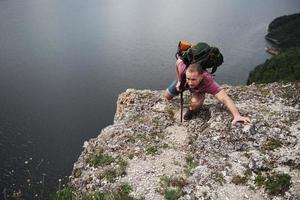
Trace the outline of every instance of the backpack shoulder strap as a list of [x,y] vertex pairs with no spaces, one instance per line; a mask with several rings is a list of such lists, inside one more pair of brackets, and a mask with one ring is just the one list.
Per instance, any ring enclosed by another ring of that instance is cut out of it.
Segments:
[[218,66],[215,65],[215,67],[214,65],[210,73],[213,74],[215,73],[218,67]]

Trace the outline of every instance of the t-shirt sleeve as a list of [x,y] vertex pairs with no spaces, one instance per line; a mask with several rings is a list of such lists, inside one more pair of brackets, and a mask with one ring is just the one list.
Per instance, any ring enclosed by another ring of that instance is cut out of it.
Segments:
[[218,83],[216,82],[211,74],[208,74],[207,77],[207,84],[205,90],[206,88],[206,93],[213,94],[211,95],[216,95],[218,92],[222,90],[222,89]]

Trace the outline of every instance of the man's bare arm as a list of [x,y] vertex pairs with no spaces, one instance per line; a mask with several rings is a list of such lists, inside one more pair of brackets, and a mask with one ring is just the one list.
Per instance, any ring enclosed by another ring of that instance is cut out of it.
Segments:
[[250,119],[249,117],[245,117],[241,116],[239,112],[237,107],[235,105],[231,98],[228,96],[224,90],[222,90],[215,95],[215,96],[220,102],[224,104],[231,113],[233,117],[233,119],[232,123],[235,124],[238,122],[249,123],[250,123]]

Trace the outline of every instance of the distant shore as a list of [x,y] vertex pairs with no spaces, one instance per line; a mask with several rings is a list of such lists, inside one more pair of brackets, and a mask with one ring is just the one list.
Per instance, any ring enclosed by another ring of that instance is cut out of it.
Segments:
[[300,12],[295,14],[282,16],[275,19],[269,24],[268,28],[268,32],[264,38],[271,43],[271,46],[266,47],[265,50],[272,55],[273,55],[271,59],[265,61],[265,63],[256,66],[254,70],[250,72],[248,79],[247,84],[250,84],[254,82],[259,83],[268,83],[280,81],[287,82],[300,82],[300,41]]

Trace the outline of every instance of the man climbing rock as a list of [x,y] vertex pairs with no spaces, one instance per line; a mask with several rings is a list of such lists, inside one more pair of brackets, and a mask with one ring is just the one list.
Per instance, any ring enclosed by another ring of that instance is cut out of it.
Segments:
[[[189,107],[187,111],[184,115],[184,120],[190,120],[198,113],[202,106],[205,98],[205,94],[208,93],[212,95],[219,101],[224,104],[231,113],[233,117],[232,124],[236,124],[238,122],[246,123],[250,123],[250,118],[248,117],[241,116],[237,108],[230,97],[226,93],[219,85],[214,79],[212,75],[208,71],[203,69],[198,63],[190,64],[187,69],[183,61],[179,57],[176,62],[176,68],[177,80],[173,81],[167,89],[165,93],[165,99],[170,100],[181,92],[188,90],[191,92],[192,96],[191,101]],[[182,88],[180,88],[181,83],[183,75],[185,73],[186,81]]]

